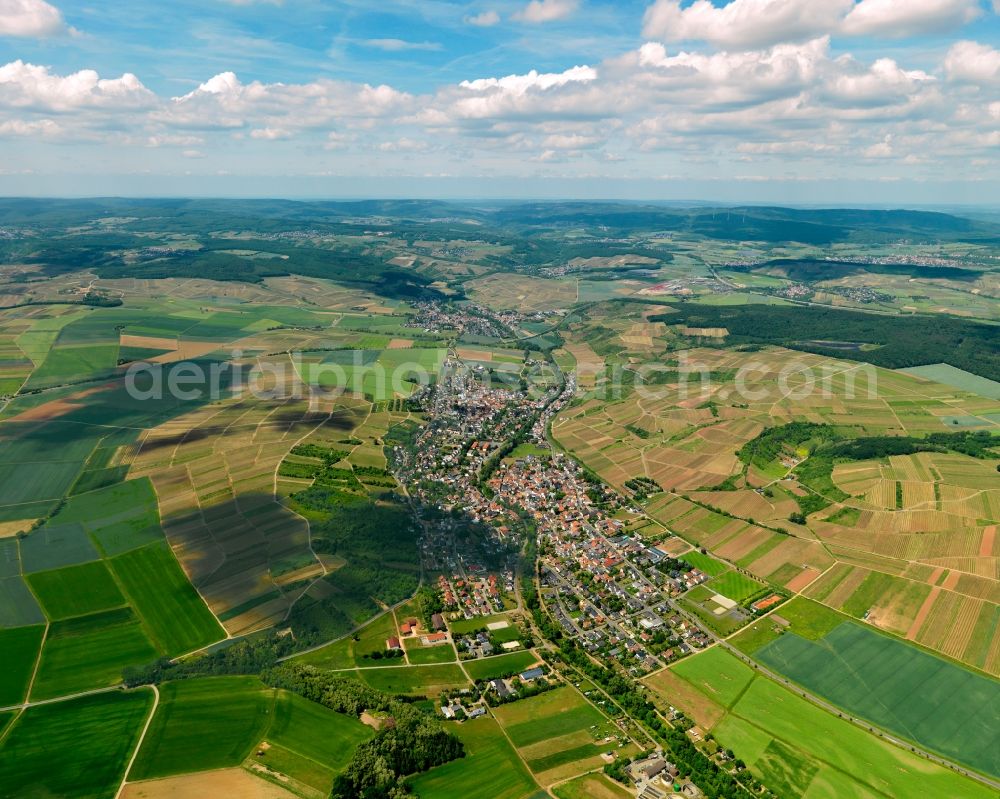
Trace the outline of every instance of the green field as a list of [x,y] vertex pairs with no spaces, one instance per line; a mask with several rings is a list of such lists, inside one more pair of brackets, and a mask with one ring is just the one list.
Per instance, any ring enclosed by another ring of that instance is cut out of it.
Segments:
[[508,617],[504,615],[492,615],[487,617],[476,616],[471,619],[460,619],[448,622],[448,627],[451,632],[456,635],[460,635],[487,628],[488,624],[504,621],[509,621]]
[[0,707],[7,707],[23,701],[38,655],[45,628],[37,625],[4,630],[0,630],[0,650],[3,654],[3,666],[0,670]]
[[534,652],[526,651],[519,651],[512,653],[475,660],[465,661],[465,669],[474,681],[488,680],[524,671],[538,662],[538,657]]
[[101,560],[45,572],[39,572],[28,575],[27,580],[50,621],[89,614],[125,605],[126,601],[108,568]]
[[120,682],[122,668],[129,665],[144,665],[156,659],[157,652],[146,636],[138,619],[128,608],[124,608],[52,623],[42,651],[41,660],[31,696],[32,701],[62,696],[85,690],[110,686]]
[[790,623],[787,629],[767,617],[754,622],[731,639],[730,643],[745,654],[752,655],[764,646],[789,631],[809,640],[819,640],[846,620],[847,617],[819,603],[797,595],[781,606],[778,615]]
[[754,676],[751,668],[731,655],[720,646],[714,646],[698,654],[680,661],[670,668],[673,673],[689,682],[707,696],[724,707],[731,707],[747,687]]
[[101,557],[81,524],[74,522],[57,524],[50,521],[21,540],[21,555],[24,572],[29,573],[51,570],[97,560]]
[[712,579],[704,585],[711,590],[741,604],[754,595],[766,589],[765,585],[736,571],[730,571]]
[[451,643],[428,646],[423,646],[416,642],[408,642],[406,646],[407,658],[410,664],[434,664],[455,662],[457,658],[455,650]]
[[[374,731],[353,717],[337,713],[294,694],[267,688],[255,677],[204,677],[160,685],[160,704],[129,777],[130,782],[204,770],[238,766],[248,757],[323,793],[329,792],[334,777],[350,760],[356,747],[373,736]],[[268,742],[261,755],[254,753],[262,741]]]
[[[751,673],[751,681],[730,710],[712,731],[722,746],[732,748],[778,796],[814,799],[839,799],[846,796],[879,797],[942,796],[978,799],[994,795],[989,789],[884,741],[814,705],[771,680]],[[719,650],[712,663],[699,667],[699,689],[709,697],[734,695],[730,675],[748,668],[734,656]]]
[[561,687],[537,696],[497,708],[495,713],[515,745],[521,748],[549,739],[586,729],[606,722],[607,718],[570,687]]
[[324,669],[348,669],[356,667],[405,666],[403,659],[373,659],[369,656],[374,652],[383,653],[386,649],[386,641],[389,637],[398,635],[393,613],[385,613],[374,620],[355,633],[302,656],[295,660]]
[[40,607],[28,587],[25,581],[19,574],[0,578],[0,628],[12,628],[45,623],[45,617]]
[[196,771],[237,766],[249,755],[252,747],[262,739],[274,716],[274,692],[263,688],[257,677],[217,677],[167,683],[160,686],[160,702],[149,730],[129,775],[130,782]]
[[153,702],[153,691],[143,689],[129,693],[113,692],[29,708],[14,725],[0,748],[0,792],[3,796],[20,798],[73,797],[77,799],[110,799],[115,796],[124,771]]
[[415,666],[399,668],[375,668],[361,669],[358,673],[360,678],[376,689],[389,693],[411,694],[436,693],[451,688],[468,686],[468,681],[457,664],[440,664],[425,666]]
[[449,726],[448,730],[458,736],[466,746],[466,757],[435,768],[410,780],[415,793],[422,799],[525,799],[539,794],[539,788],[493,719],[484,717],[458,725]]
[[270,747],[263,756],[255,759],[271,768],[325,793],[329,792],[333,779],[348,763],[358,745],[374,736],[374,730],[353,717],[335,712],[299,696],[281,691],[275,698],[272,720],[264,735]]
[[957,368],[944,363],[936,364],[903,369],[899,370],[903,373],[922,378],[995,400],[1000,400],[1000,383]]
[[952,760],[993,776],[1000,776],[1000,749],[996,745],[995,735],[1000,726],[1000,683],[853,622],[844,622],[816,642],[788,633],[763,647],[754,656],[764,664],[847,711]]
[[680,556],[680,559],[686,562],[693,567],[712,577],[715,577],[724,573],[730,568],[727,564],[695,549]]
[[225,637],[224,631],[186,577],[166,542],[157,542],[115,557],[109,561],[113,571],[144,624],[150,638],[165,655],[174,656],[193,651]]

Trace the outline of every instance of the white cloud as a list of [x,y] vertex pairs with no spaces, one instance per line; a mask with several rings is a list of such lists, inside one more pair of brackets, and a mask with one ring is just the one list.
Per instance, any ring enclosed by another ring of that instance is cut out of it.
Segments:
[[378,145],[378,149],[382,152],[401,153],[408,153],[425,152],[431,149],[431,145],[427,141],[414,139],[406,137],[403,137],[395,141],[383,142]]
[[947,75],[951,80],[977,84],[1000,84],[1000,51],[974,41],[960,41],[952,46],[945,59],[944,68]]
[[364,40],[361,44],[388,52],[421,51],[440,51],[444,47],[439,43],[427,41],[423,42],[411,42],[396,38],[376,38]]
[[897,38],[932,33],[941,33],[972,21],[982,13],[978,0],[861,0],[846,17],[843,24],[843,32],[850,35],[873,35]]
[[838,26],[844,14],[853,6],[854,0],[753,0],[735,0],[720,8],[708,0],[699,0],[682,9],[680,0],[658,0],[645,11],[643,33],[646,37],[668,41],[703,41],[726,48],[764,47],[783,42],[801,41],[828,33]]
[[18,119],[0,121],[0,137],[51,137],[59,135],[62,131],[61,127],[54,121],[50,119],[44,119],[29,121]]
[[578,134],[552,134],[545,138],[542,144],[543,147],[557,150],[571,150],[590,149],[600,146],[604,141],[601,137],[593,136],[586,136]]
[[276,128],[267,127],[254,129],[250,131],[250,137],[253,139],[271,141],[291,138],[292,134],[289,130],[282,128]]
[[53,74],[48,67],[34,65],[17,60],[0,67],[0,106],[25,107],[58,111],[65,111],[82,107],[140,107],[152,105],[156,100],[155,95],[144,87],[135,75],[127,72],[117,79],[101,79],[95,70],[82,70],[64,77]]
[[501,19],[499,13],[494,10],[488,10],[473,16],[466,16],[463,21],[467,24],[479,27],[488,27],[493,26],[499,23]]
[[522,75],[513,74],[500,78],[490,78],[462,81],[460,87],[479,92],[493,89],[497,89],[520,95],[532,89],[544,90],[576,82],[588,82],[598,79],[597,69],[584,65],[571,68],[561,73],[539,73],[534,70]]
[[869,68],[855,67],[852,59],[845,57],[839,60],[843,72],[829,80],[825,90],[826,96],[838,104],[861,107],[884,106],[914,98],[922,86],[930,85],[935,81],[932,76],[920,70],[904,70],[892,59],[879,59]]
[[68,29],[59,10],[43,0],[0,0],[0,36],[27,37],[40,38],[64,32]]
[[244,85],[233,72],[224,72],[213,77],[188,94],[173,98],[172,102],[154,114],[156,121],[172,126],[199,129],[237,129],[251,124],[260,129],[289,130],[315,128],[330,124],[335,120],[353,120],[354,124],[363,125],[374,119],[409,109],[412,96],[384,85],[375,86],[323,79],[303,84],[264,83],[257,81]]
[[829,40],[825,37],[801,44],[782,44],[763,51],[727,52],[709,54],[682,52],[670,57],[662,44],[648,43],[641,48],[638,55],[639,66],[651,68],[655,87],[663,92],[687,94],[690,102],[702,105],[735,105],[761,102],[780,97],[794,96],[818,79],[822,65],[829,59]]
[[564,19],[572,15],[579,6],[579,0],[532,0],[524,8],[514,14],[512,19],[530,23],[544,23]]

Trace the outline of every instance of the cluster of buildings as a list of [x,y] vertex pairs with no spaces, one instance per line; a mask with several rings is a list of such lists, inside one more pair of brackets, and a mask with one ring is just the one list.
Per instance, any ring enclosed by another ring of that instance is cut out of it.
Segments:
[[501,465],[489,482],[497,503],[529,512],[545,549],[540,564],[543,597],[551,614],[567,635],[578,639],[589,652],[619,660],[637,674],[661,668],[665,663],[708,645],[711,641],[703,631],[672,608],[671,599],[708,580],[709,576],[670,557],[666,552],[625,531],[625,523],[616,517],[623,501],[616,494],[587,480],[578,465],[571,459],[556,452],[547,458],[531,456]]
[[663,751],[656,751],[647,757],[634,761],[629,765],[628,774],[635,784],[638,799],[664,799],[678,796],[698,799],[704,795],[699,788],[687,779],[682,779],[677,766],[665,759]]
[[429,331],[438,332],[444,329],[454,330],[460,335],[482,336],[500,338],[508,338],[514,335],[513,331],[521,320],[521,316],[513,312],[499,313],[478,305],[467,304],[460,306],[433,301],[412,303],[418,312],[403,326]]
[[482,576],[476,576],[475,564],[471,563],[466,576],[457,574],[449,578],[439,574],[437,586],[445,606],[448,610],[461,612],[467,620],[479,616],[487,616],[504,611],[504,592],[510,594],[514,592],[513,572],[508,568],[499,575],[493,571]]

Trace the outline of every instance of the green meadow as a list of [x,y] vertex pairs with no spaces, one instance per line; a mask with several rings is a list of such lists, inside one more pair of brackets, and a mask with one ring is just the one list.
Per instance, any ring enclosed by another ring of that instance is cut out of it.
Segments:
[[129,780],[134,781],[204,770],[237,766],[249,755],[252,747],[262,739],[274,716],[274,692],[264,688],[256,677],[217,677],[171,682],[160,686],[160,702],[150,728],[129,775]]
[[[374,736],[374,731],[352,716],[337,713],[294,694],[265,687],[256,677],[209,677],[166,683],[160,686],[160,703],[129,776],[130,782],[198,771],[238,766],[249,757],[322,793],[328,793],[337,773],[346,766],[358,745]],[[263,754],[257,755],[257,746],[266,741]]]
[[409,783],[421,799],[452,799],[457,796],[466,799],[523,799],[543,794],[493,718],[484,717],[456,725],[450,725],[447,729],[459,737],[466,746],[466,756],[412,778]]
[[520,651],[507,654],[474,660],[465,661],[464,665],[467,672],[474,681],[487,680],[521,672],[529,668],[539,661],[535,653],[528,651]]
[[126,666],[147,664],[157,659],[158,653],[146,635],[139,619],[130,608],[122,608],[51,623],[42,651],[38,672],[30,697],[32,701],[63,696],[82,691],[114,685],[120,682],[122,669]]
[[733,700],[728,712],[711,731],[720,744],[735,751],[772,791],[783,797],[807,797],[811,799],[839,799],[845,796],[912,796],[929,795],[983,799],[994,794],[984,786],[893,745],[816,706],[786,688],[755,673],[735,657],[717,647],[683,661],[685,679],[693,677],[692,684],[707,697]]
[[44,632],[44,626],[37,625],[4,630],[0,630],[0,650],[3,654],[3,667],[0,671],[0,707],[12,706],[23,701],[36,663]]
[[995,744],[995,732],[1000,724],[1000,683],[857,623],[844,622],[820,639],[813,641],[788,633],[760,649],[754,656],[769,667],[855,716],[862,717],[891,732],[981,772],[1000,777],[1000,749]]
[[128,762],[153,703],[153,693],[148,688],[130,692],[111,692],[28,708],[10,729],[0,751],[0,793],[10,797],[73,797],[77,799],[109,799],[115,796]]

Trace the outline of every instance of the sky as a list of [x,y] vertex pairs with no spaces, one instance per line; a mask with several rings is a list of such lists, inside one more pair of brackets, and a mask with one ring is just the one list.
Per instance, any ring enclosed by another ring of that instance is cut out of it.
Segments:
[[555,198],[887,205],[1000,205],[1000,0],[378,0],[0,0],[0,194],[19,196],[177,196]]

